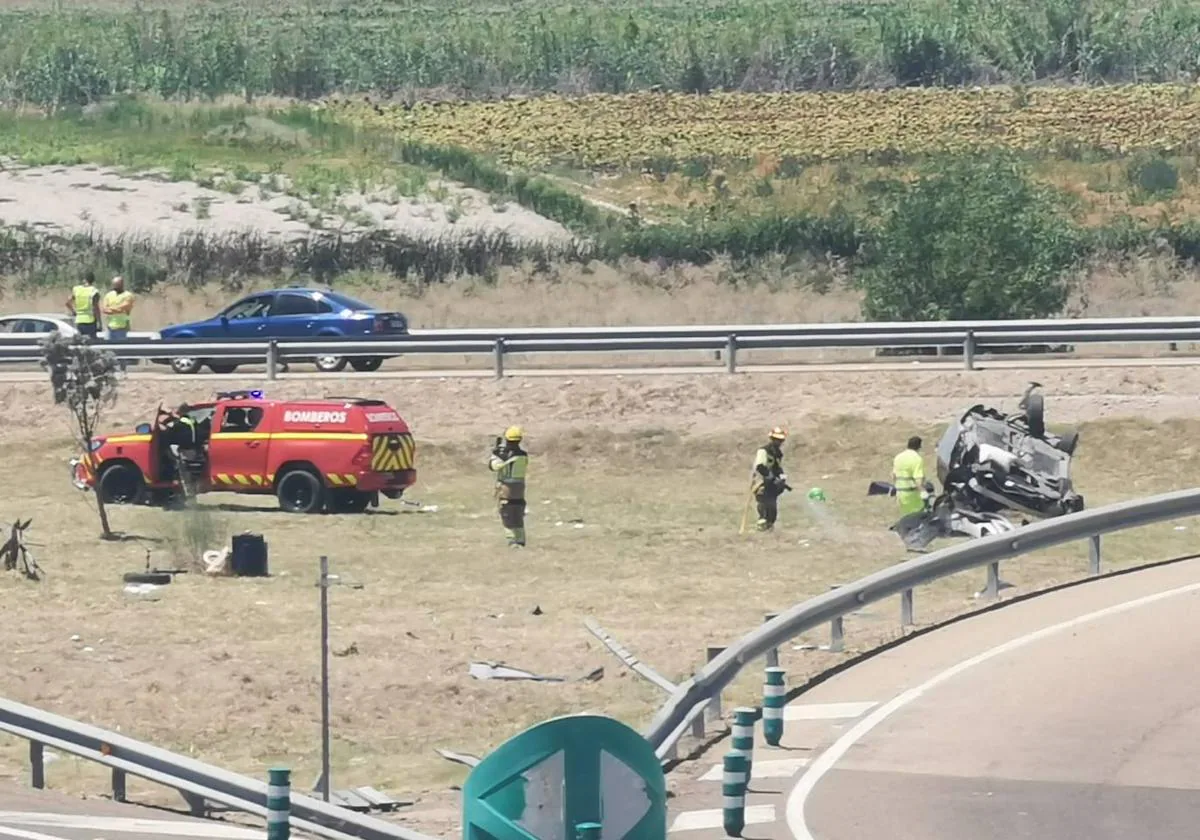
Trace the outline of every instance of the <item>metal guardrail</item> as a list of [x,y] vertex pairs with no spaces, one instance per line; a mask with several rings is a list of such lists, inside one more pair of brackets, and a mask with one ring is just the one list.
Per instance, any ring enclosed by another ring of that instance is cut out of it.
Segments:
[[[317,356],[382,357],[417,355],[491,355],[497,377],[503,376],[506,356],[545,353],[607,353],[708,351],[723,353],[727,372],[737,371],[737,353],[742,350],[833,349],[844,348],[961,347],[965,369],[973,370],[977,349],[1035,345],[1134,344],[1200,342],[1200,318],[1096,319],[953,322],[893,322],[828,324],[724,325],[599,328],[521,328],[416,331],[402,336],[275,339],[250,338],[97,341],[123,360],[163,360],[186,357],[246,364],[266,364],[269,380],[274,378],[281,362],[308,360]],[[40,357],[37,335],[0,335],[0,363],[37,361]]]
[[[43,788],[45,783],[43,751],[47,746],[112,768],[113,800],[124,801],[126,775],[132,775],[178,790],[197,813],[204,802],[218,803],[231,809],[263,817],[267,816],[267,784],[115,733],[8,700],[0,700],[0,731],[26,739],[30,745],[32,787]],[[436,840],[407,828],[357,813],[293,792],[291,796],[291,826],[298,831],[334,840]]]
[[1200,489],[1192,489],[1116,504],[1055,518],[989,537],[977,539],[908,560],[804,602],[780,614],[726,648],[691,678],[680,684],[644,732],[660,758],[670,755],[689,725],[701,726],[700,710],[706,706],[719,708],[721,691],[749,664],[803,633],[829,622],[835,642],[841,636],[842,618],[866,605],[900,593],[902,624],[912,624],[913,588],[965,570],[988,565],[987,595],[991,598],[998,596],[999,561],[1075,540],[1089,539],[1089,575],[1100,574],[1101,535],[1200,514]]

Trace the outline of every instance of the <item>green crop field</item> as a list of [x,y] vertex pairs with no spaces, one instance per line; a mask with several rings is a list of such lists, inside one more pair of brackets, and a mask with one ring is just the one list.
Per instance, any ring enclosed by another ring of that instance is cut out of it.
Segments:
[[480,96],[514,92],[624,92],[655,87],[692,92],[713,89],[764,91],[867,87],[879,84],[987,84],[997,81],[1170,82],[1196,75],[1195,43],[1200,40],[1200,5],[1177,0],[1147,5],[1136,0],[1017,2],[922,0],[902,4],[756,1],[734,3],[539,3],[529,2],[317,3],[268,5],[157,3],[146,9],[114,2],[65,6],[36,0],[9,3],[0,28],[0,98],[41,103],[82,103],[119,91],[145,91],[165,96],[266,95],[311,98],[339,91],[399,94],[439,90],[449,95]]

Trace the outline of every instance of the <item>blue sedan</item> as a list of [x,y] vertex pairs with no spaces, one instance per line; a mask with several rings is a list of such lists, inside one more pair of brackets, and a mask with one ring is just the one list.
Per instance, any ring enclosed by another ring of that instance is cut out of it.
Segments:
[[[170,326],[160,330],[162,340],[253,338],[264,339],[344,337],[374,337],[408,334],[407,318],[399,312],[384,311],[348,296],[325,289],[289,288],[255,293],[238,300],[210,319]],[[260,358],[232,359],[227,358],[177,357],[153,361],[170,365],[175,372],[183,374],[197,373],[206,364],[214,373],[231,373],[241,364],[258,362]],[[324,372],[340,372],[348,362],[355,371],[365,372],[377,370],[383,362],[384,356],[361,357],[319,356],[311,360]]]

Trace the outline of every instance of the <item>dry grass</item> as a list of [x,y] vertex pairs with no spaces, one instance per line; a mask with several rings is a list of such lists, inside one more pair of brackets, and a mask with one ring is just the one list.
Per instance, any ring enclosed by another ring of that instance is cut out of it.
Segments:
[[[147,548],[158,565],[174,565],[189,529],[174,512],[117,508],[114,525],[145,540],[101,544],[91,500],[69,488],[62,461],[71,452],[41,388],[15,387],[0,396],[3,441],[1,521],[32,514],[38,556],[50,576],[43,584],[0,580],[0,605],[16,635],[0,675],[6,696],[90,721],[257,776],[277,760],[295,768],[297,787],[315,778],[318,758],[317,558],[328,553],[335,571],[365,588],[333,590],[332,647],[358,652],[333,659],[335,784],[366,784],[423,796],[411,823],[429,831],[449,831],[457,817],[450,786],[463,772],[432,754],[438,746],[482,753],[537,720],[572,711],[597,710],[642,725],[662,697],[627,672],[583,630],[589,614],[670,679],[684,678],[698,662],[704,642],[729,642],[780,608],[905,558],[888,526],[894,503],[864,497],[867,480],[886,477],[894,449],[915,429],[931,437],[968,395],[994,394],[1011,408],[1021,377],[999,373],[955,376],[657,379],[574,383],[378,382],[364,389],[388,398],[417,428],[420,480],[412,498],[441,506],[436,514],[379,513],[359,516],[294,517],[276,513],[272,501],[226,496],[205,499],[216,533],[258,530],[270,541],[271,579],[212,579],[186,574],[149,602],[123,594],[120,573],[141,568]],[[1183,420],[1092,420],[1084,424],[1076,479],[1092,505],[1189,485],[1200,466],[1194,400],[1174,408]],[[1114,371],[1046,376],[1052,421],[1076,421],[1117,413],[1136,416],[1164,410],[1157,392],[1200,393],[1192,372]],[[494,430],[513,419],[527,426],[532,457],[529,549],[505,550],[482,460]],[[789,472],[799,493],[784,497],[778,533],[737,536],[749,459],[767,424],[790,424]],[[1105,541],[1106,563],[1134,564],[1192,550],[1190,534],[1167,525]],[[1082,572],[1087,553],[1075,545],[1010,564],[1003,576],[1023,589]],[[472,659],[501,660],[542,673],[577,677],[603,664],[602,681],[561,685],[477,682],[465,673]],[[921,621],[966,608],[983,577],[971,573],[917,593]],[[847,622],[850,646],[867,646],[896,632],[892,605],[877,605]],[[50,765],[50,783],[66,789],[98,791],[103,778],[69,760]],[[113,422],[127,425],[168,395],[130,384]],[[831,655],[782,652],[793,683],[837,659]],[[22,745],[8,743],[1,756],[14,777],[22,766]],[[759,674],[747,673],[731,699],[753,700]],[[814,484],[825,488],[829,503],[810,509],[802,492]],[[299,396],[315,386],[281,382],[277,391]],[[1136,458],[1113,459],[1112,451],[1136,451]],[[842,406],[859,416],[830,416]]]
[[[844,270],[836,264],[813,261],[791,266],[764,264],[752,270],[737,270],[723,260],[708,266],[662,267],[630,260],[619,267],[560,265],[539,273],[529,266],[502,269],[494,281],[468,277],[426,287],[405,283],[383,276],[349,274],[336,287],[379,306],[396,308],[406,313],[415,329],[500,326],[610,326],[656,324],[841,322],[859,320],[859,295]],[[1082,270],[1067,312],[1076,317],[1166,315],[1195,310],[1200,304],[1200,268],[1179,262],[1166,254],[1097,260]],[[150,329],[211,316],[242,294],[287,283],[261,280],[232,289],[212,286],[191,290],[173,285],[138,294],[134,329]],[[67,288],[34,289],[11,283],[0,284],[0,311],[62,312]]]
[[[789,267],[767,264],[748,272],[735,270],[722,260],[705,267],[687,266],[665,268],[631,261],[617,267],[605,265],[557,265],[539,273],[530,266],[501,269],[495,281],[471,277],[424,287],[385,276],[350,274],[338,281],[337,288],[377,305],[397,308],[407,313],[414,328],[516,325],[543,326],[776,322],[857,320],[859,294],[845,289],[845,275],[838,267],[814,262]],[[170,323],[209,317],[247,291],[288,284],[278,279],[257,281],[233,290],[212,286],[192,291],[181,287],[161,287],[140,295],[134,312],[135,329],[154,329]],[[32,289],[11,283],[0,287],[0,306],[5,311],[61,311],[68,292],[66,288]],[[834,289],[826,294],[815,292],[812,285],[829,283]]]

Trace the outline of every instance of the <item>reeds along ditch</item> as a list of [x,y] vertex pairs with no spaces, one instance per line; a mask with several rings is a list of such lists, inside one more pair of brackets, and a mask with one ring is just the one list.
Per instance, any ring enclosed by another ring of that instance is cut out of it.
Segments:
[[0,97],[44,104],[82,104],[123,91],[145,91],[168,97],[203,97],[229,93],[313,98],[339,91],[443,90],[470,96],[506,92],[622,92],[657,87],[678,91],[848,89],[881,85],[962,85],[1054,79],[1074,82],[1171,81],[1195,75],[1195,45],[1200,39],[1200,4],[1183,0],[1012,0],[915,0],[907,3],[757,0],[735,4],[669,2],[635,6],[614,0],[568,6],[517,4],[500,15],[484,0],[413,6],[383,3],[317,2],[250,7],[228,3],[148,9],[89,10],[46,6],[4,13],[0,27]]
[[[366,272],[394,277],[399,282],[431,284],[462,277],[490,278],[503,266],[528,266],[536,273],[564,263],[584,265],[597,260],[616,266],[629,257],[663,265],[706,265],[719,258],[731,258],[735,277],[764,260],[841,257],[852,272],[870,258],[871,229],[848,216],[832,218],[784,216],[731,220],[710,225],[644,227],[609,233],[595,239],[543,245],[514,240],[503,232],[421,238],[374,232],[355,237],[322,233],[289,242],[267,238],[252,232],[216,235],[195,232],[175,239],[145,236],[107,236],[101,233],[50,234],[17,227],[0,228],[0,276],[32,288],[71,285],[87,268],[123,274],[134,289],[144,291],[162,283],[196,287],[215,282],[235,288],[245,279],[294,278],[332,284],[344,274]],[[1184,262],[1200,262],[1200,224],[1146,225],[1124,218],[1108,226],[1081,230],[1080,254],[1124,256],[1165,252]]]

